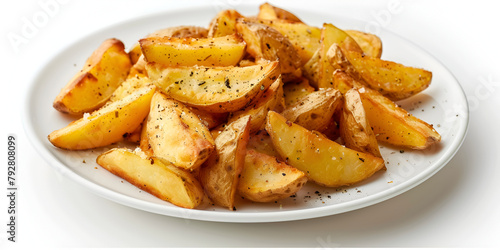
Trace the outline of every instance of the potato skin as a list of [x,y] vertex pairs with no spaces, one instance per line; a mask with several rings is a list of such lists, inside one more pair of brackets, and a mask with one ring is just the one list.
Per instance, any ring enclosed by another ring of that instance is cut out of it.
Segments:
[[123,42],[113,38],[104,41],[92,54],[87,60],[82,70],[73,77],[60,92],[53,102],[53,107],[60,112],[75,115],[81,115],[86,112],[94,111],[106,103],[113,93],[126,78],[132,65],[128,54],[125,52]]
[[216,204],[234,211],[234,199],[238,185],[239,176],[244,166],[247,142],[249,138],[249,130],[250,116],[246,116],[228,125],[224,129],[215,140],[216,150],[204,164],[200,170],[199,177],[206,194]]
[[364,54],[367,56],[371,57],[380,58],[382,54],[382,42],[380,38],[374,34],[364,32],[356,30],[345,30],[345,32],[351,36],[357,43],[362,49]]
[[357,90],[351,89],[344,94],[344,103],[341,114],[340,123],[340,133],[346,147],[362,152],[366,152],[378,157],[382,158],[375,135],[368,121],[359,92]]
[[386,97],[376,91],[366,87],[357,81],[349,75],[342,71],[336,71],[334,74],[334,87],[344,93],[353,88],[357,89],[361,97],[368,121],[374,132],[378,141],[386,142],[398,146],[415,149],[424,149],[440,141],[442,136],[429,124],[415,117]]

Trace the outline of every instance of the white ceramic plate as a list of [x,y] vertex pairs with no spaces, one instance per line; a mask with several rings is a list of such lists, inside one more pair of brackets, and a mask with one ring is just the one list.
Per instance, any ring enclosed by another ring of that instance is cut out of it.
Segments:
[[[60,173],[77,182],[99,195],[124,205],[151,212],[165,215],[199,220],[229,222],[266,222],[295,220],[332,215],[361,208],[383,201],[400,194],[420,184],[445,166],[459,148],[466,134],[468,122],[468,108],[465,96],[459,84],[453,76],[440,62],[413,43],[385,30],[379,33],[384,45],[383,59],[393,60],[411,66],[421,67],[434,72],[431,86],[422,93],[399,103],[413,114],[433,125],[442,136],[442,142],[424,151],[401,150],[382,145],[381,151],[387,164],[387,171],[380,171],[367,180],[352,187],[336,189],[326,188],[309,183],[295,196],[275,203],[263,204],[252,203],[244,200],[238,200],[237,212],[212,206],[197,210],[184,209],[174,206],[140,190],[98,166],[95,162],[97,155],[109,148],[75,152],[61,150],[52,146],[47,139],[47,135],[52,131],[66,126],[72,119],[52,109],[52,101],[64,85],[82,66],[88,56],[104,39],[115,37],[121,40],[129,47],[138,39],[150,32],[164,27],[182,25],[193,25],[206,26],[216,12],[213,8],[201,7],[181,11],[163,13],[145,17],[110,27],[89,35],[57,53],[41,70],[33,81],[26,98],[24,122],[27,135],[41,156]],[[310,11],[290,9],[310,25],[320,26],[324,22],[330,22],[341,28],[364,30],[365,22],[337,16],[333,17],[320,10]],[[237,10],[250,15],[257,13],[258,5],[240,5]]]

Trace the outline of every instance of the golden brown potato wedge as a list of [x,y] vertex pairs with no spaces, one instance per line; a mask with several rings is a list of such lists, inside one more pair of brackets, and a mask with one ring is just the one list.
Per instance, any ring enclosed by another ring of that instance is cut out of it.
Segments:
[[149,79],[149,78],[143,75],[139,74],[134,77],[127,78],[113,93],[110,98],[110,101],[113,102],[122,99],[128,95],[143,87],[153,85]]
[[292,105],[286,108],[282,113],[282,114],[286,119],[310,130],[314,130],[321,131],[325,130],[330,123],[332,119],[333,114],[342,103],[340,91],[332,88],[327,88],[325,89],[321,89],[310,94],[304,97]]
[[214,149],[214,142],[208,128],[203,124],[195,113],[179,101],[169,98],[160,92],[156,92],[152,98],[150,112],[148,116],[147,127],[147,136],[153,152],[155,156],[165,161],[170,162],[178,167],[191,171],[199,167],[210,155]]
[[382,158],[375,135],[366,116],[366,115],[360,95],[357,90],[351,89],[344,94],[344,103],[340,118],[340,133],[346,147],[362,152],[369,153],[377,157]]
[[[177,26],[175,27],[169,27],[164,29],[158,30],[152,33],[147,35],[146,37],[165,37],[188,38],[207,38],[208,31],[206,28],[194,26]],[[136,63],[142,55],[142,51],[139,43],[137,43],[129,50],[129,55],[133,64],[137,64]]]
[[283,84],[280,76],[263,94],[256,102],[241,110],[234,112],[230,114],[228,120],[228,124],[234,122],[242,117],[250,115],[252,118],[250,124],[250,133],[252,134],[264,128],[265,122],[266,117],[267,119],[267,112],[270,110],[274,110],[283,100]]
[[290,106],[295,103],[302,98],[315,91],[315,89],[309,85],[309,81],[305,78],[301,78],[300,80],[293,82],[287,83],[283,88],[285,101],[285,105],[286,107]]
[[432,72],[422,69],[405,66],[401,64],[372,57],[363,56],[363,54],[351,51],[343,50],[341,49],[343,53],[357,72],[368,86],[373,89],[392,100],[400,100],[416,94],[424,90],[430,85],[432,78]]
[[277,113],[270,111],[268,114],[266,129],[270,135],[276,149],[286,161],[286,163],[302,171],[313,181],[319,184],[330,187],[335,187],[349,185],[353,184],[368,178],[383,167],[384,163],[383,159],[374,156],[370,154],[359,152],[345,147],[325,137],[318,133],[314,133],[298,125],[286,120],[285,118]]
[[321,45],[319,51],[318,77],[317,88],[326,88],[333,86],[332,77],[333,72],[336,68],[331,64],[327,56],[328,51],[331,46],[336,43],[347,51],[355,51],[361,53],[363,52],[357,43],[347,33],[331,24],[325,23],[323,26],[321,37]]
[[242,58],[245,52],[245,43],[238,35],[227,35],[229,36],[210,38],[185,38],[163,37],[156,37],[144,38],[139,41],[145,58],[147,62],[156,62],[170,67],[185,66],[235,66]]
[[336,71],[334,74],[335,87],[342,92],[346,92],[351,88],[356,88],[360,94],[369,124],[371,125],[378,141],[386,142],[397,146],[401,146],[416,149],[424,149],[435,143],[440,141],[441,137],[437,131],[430,125],[412,115],[389,99],[385,97],[376,91],[365,87],[360,83],[356,82],[353,78],[341,71]]
[[181,67],[173,68],[153,63],[148,63],[147,67],[148,75],[152,82],[159,87],[161,91],[180,101],[203,110],[216,113],[223,113],[236,111],[241,109],[251,102],[253,98],[262,94],[279,76],[279,62],[270,62],[264,65],[259,65],[244,67],[216,67],[212,68],[200,67]]
[[302,23],[302,22],[298,17],[291,13],[283,9],[273,6],[269,3],[265,3],[261,5],[260,4],[259,11],[257,18],[261,19],[270,20],[274,20],[278,19],[285,20],[291,22],[297,22]]
[[244,17],[240,13],[233,9],[229,9],[231,10],[226,10],[220,11],[217,15],[211,22],[209,26],[208,37],[219,37],[224,36],[231,35],[236,33],[235,25],[237,19]]
[[380,58],[382,54],[382,44],[381,39],[377,36],[373,34],[360,31],[356,30],[345,30],[345,32],[353,38],[362,49],[364,53],[366,56]]
[[116,39],[107,39],[92,54],[87,60],[82,70],[75,75],[61,91],[55,99],[53,103],[53,107],[60,112],[78,115],[82,115],[84,113],[93,111],[104,105],[108,100],[115,90],[126,78],[132,65],[128,54],[125,52],[123,43]]
[[161,199],[170,202],[175,205],[186,208],[195,208],[203,201],[204,195],[203,189],[197,179],[189,173],[177,168],[171,164],[165,163],[156,158],[150,158],[130,150],[122,148],[115,148],[100,155],[96,160],[98,164],[112,173],[126,180],[137,187],[148,192]]
[[123,136],[136,130],[147,115],[148,116],[151,99],[155,90],[155,86],[148,86],[140,89],[118,101],[112,102],[95,111],[87,117],[85,116],[71,123],[67,126],[51,133],[48,137],[49,141],[55,146],[61,148],[71,150],[81,150],[95,148],[108,145],[123,140]]
[[269,202],[287,198],[300,190],[307,181],[307,178],[303,172],[284,163],[279,161],[277,158],[252,150],[247,150],[245,158],[245,164],[241,174],[238,186],[238,193],[246,199],[257,202]]
[[257,60],[263,59],[273,61],[279,61],[282,74],[297,74],[297,70],[301,68],[301,59],[297,51],[291,42],[279,32],[272,28],[266,25],[241,19],[238,19],[236,23],[236,29],[245,41],[247,45],[247,52]]
[[280,160],[282,160],[281,157],[277,151],[275,150],[270,137],[266,130],[261,130],[256,133],[251,135],[247,145],[247,150],[252,150],[278,158]]
[[319,49],[320,45],[321,33],[321,29],[316,27],[310,26],[303,23],[291,23],[286,21],[280,20],[275,20],[271,21],[267,20],[259,20],[259,23],[261,23],[271,27],[279,32],[289,40],[294,46],[297,52],[302,60],[302,65],[303,65],[312,58],[315,52]]
[[239,180],[239,176],[244,166],[245,162],[246,147],[249,137],[249,130],[250,116],[246,116],[224,127],[225,128],[215,140],[216,150],[205,163],[200,170],[199,178],[209,198],[216,204],[234,210],[234,199],[237,189]]

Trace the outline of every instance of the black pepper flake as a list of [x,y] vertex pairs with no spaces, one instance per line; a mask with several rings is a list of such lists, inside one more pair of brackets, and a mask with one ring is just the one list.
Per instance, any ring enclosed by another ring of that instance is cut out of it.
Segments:
[[151,165],[155,164],[154,163],[154,159],[151,158],[150,161]]
[[404,150],[400,150],[400,153],[404,153]]
[[237,210],[235,206],[233,206],[233,211],[236,211]]
[[270,43],[266,43],[267,48],[270,49],[271,49],[270,45],[268,44]]
[[227,88],[231,88],[230,83],[228,78],[226,78],[225,81],[225,85]]
[[198,86],[201,86],[207,82],[205,81],[201,81],[203,82],[198,83]]
[[365,159],[360,157],[359,159],[360,161],[365,162]]
[[286,173],[282,173],[282,176],[286,176]]

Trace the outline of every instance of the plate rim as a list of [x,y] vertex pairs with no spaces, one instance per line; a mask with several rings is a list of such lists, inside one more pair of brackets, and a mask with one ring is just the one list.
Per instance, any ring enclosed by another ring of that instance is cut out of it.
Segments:
[[[23,97],[22,120],[23,127],[29,141],[40,156],[53,168],[65,177],[67,177],[97,195],[120,204],[140,210],[168,216],[205,221],[240,223],[252,223],[273,222],[302,220],[339,214],[371,206],[395,197],[421,184],[441,170],[457,153],[465,140],[469,127],[470,117],[468,100],[464,91],[458,80],[444,64],[434,56],[416,44],[396,33],[384,28],[382,30],[406,42],[424,53],[438,64],[451,76],[465,103],[464,118],[460,120],[456,137],[452,140],[448,153],[434,162],[435,167],[426,169],[410,179],[398,185],[365,197],[337,204],[322,207],[306,208],[298,210],[239,213],[231,211],[190,210],[184,208],[167,206],[134,198],[107,188],[89,180],[75,172],[54,156],[50,150],[37,139],[38,135],[35,130],[31,114],[31,96],[35,95],[34,90],[43,74],[58,57],[81,40],[91,36],[95,36],[104,31],[116,28],[131,22],[150,19],[160,15],[176,12],[200,10],[210,5],[192,7],[193,6],[169,10],[164,10],[123,20],[83,35],[71,41],[52,53],[46,60],[42,61],[39,68],[31,78]],[[347,20],[363,21],[351,17],[336,15],[336,18]],[[255,3],[250,4],[241,4],[244,8],[259,6]],[[318,12],[308,8],[302,11],[324,13],[322,10]]]

